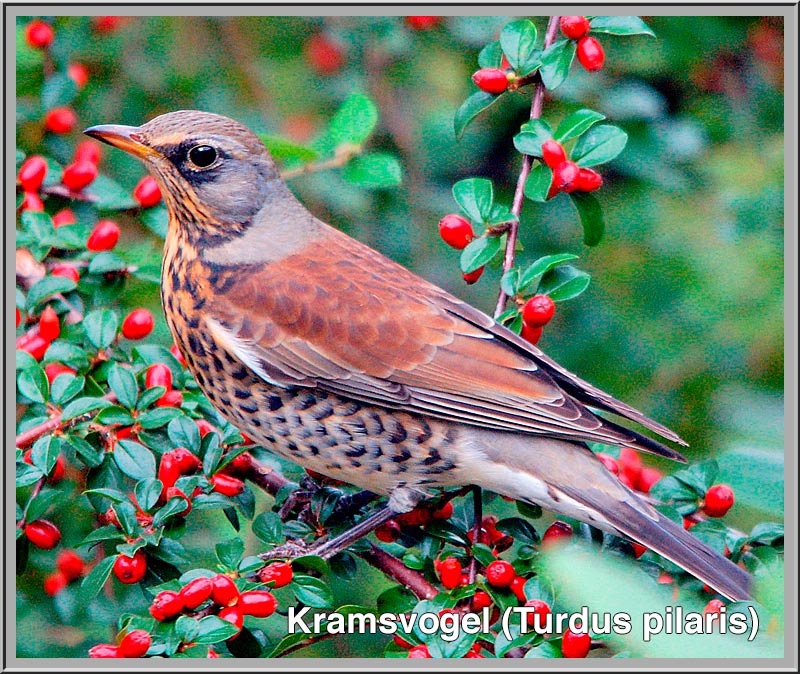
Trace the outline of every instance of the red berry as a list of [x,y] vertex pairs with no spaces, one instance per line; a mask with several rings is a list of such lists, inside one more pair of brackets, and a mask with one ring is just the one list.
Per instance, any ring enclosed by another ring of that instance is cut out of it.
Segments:
[[208,599],[211,595],[214,587],[210,579],[205,577],[199,577],[189,582],[183,586],[179,593],[186,608],[195,609]]
[[47,550],[55,548],[61,540],[61,533],[57,526],[48,520],[40,519],[27,524],[24,531],[26,536],[31,543],[38,548]]
[[470,650],[464,657],[464,658],[473,659],[480,659],[485,658],[487,657],[478,651],[474,650]]
[[173,452],[167,452],[161,456],[158,472],[158,478],[162,483],[165,495],[166,497],[166,490],[173,486],[177,480],[182,474],[176,458]]
[[397,634],[393,634],[393,639],[394,643],[400,647],[406,649],[412,648],[412,644],[407,641]]
[[542,158],[545,164],[552,169],[554,169],[562,163],[567,160],[567,156],[563,147],[558,141],[551,139],[542,142]]
[[69,278],[77,284],[80,279],[79,271],[72,265],[64,263],[60,263],[55,265],[51,270],[51,274],[52,276]]
[[509,562],[502,560],[495,560],[486,567],[485,573],[486,579],[488,584],[494,587],[508,587],[517,575],[513,567]]
[[289,584],[293,578],[293,570],[290,563],[286,562],[275,562],[261,569],[259,573],[259,579],[263,582],[274,582],[274,588],[280,588]]
[[92,19],[94,28],[97,32],[104,33],[109,33],[113,32],[122,24],[126,17],[116,16],[97,16]]
[[578,41],[577,48],[577,56],[580,63],[586,70],[591,72],[600,70],[604,65],[605,54],[602,46],[596,38],[589,36],[585,36]]
[[72,210],[68,208],[64,208],[57,212],[52,218],[54,227],[58,228],[62,226],[73,224],[77,222],[77,218]]
[[119,226],[112,220],[103,219],[96,223],[87,241],[86,245],[88,250],[94,252],[107,251],[113,249],[119,240],[120,232]]
[[481,590],[477,590],[473,596],[472,601],[471,609],[477,611],[488,607],[492,605],[492,600],[489,594]]
[[305,46],[305,56],[307,61],[318,74],[323,75],[327,75],[335,73],[341,69],[345,61],[344,53],[340,47],[326,36],[322,34],[316,34],[309,39]]
[[204,419],[200,418],[195,420],[195,422],[198,428],[199,432],[201,438],[205,437],[208,433],[213,432],[216,430],[212,424]]
[[182,354],[177,345],[173,344],[170,349],[170,353],[179,361],[181,365],[186,366],[186,362]]
[[432,519],[437,520],[447,520],[451,518],[454,512],[454,508],[453,503],[449,501],[440,508],[432,512]]
[[23,195],[23,200],[19,210],[25,211],[40,212],[44,211],[44,204],[42,200],[36,192],[25,191]]
[[590,29],[590,24],[585,16],[560,16],[560,28],[565,37],[575,40],[579,39],[586,35]]
[[601,175],[592,169],[585,168],[581,168],[575,184],[575,191],[582,192],[590,192],[599,189],[603,183],[603,179]]
[[414,30],[422,31],[431,29],[441,22],[442,17],[438,16],[408,16],[404,18],[407,25]]
[[54,39],[54,30],[49,24],[41,20],[36,19],[28,23],[25,29],[25,38],[27,43],[33,48],[46,49],[51,45]]
[[523,323],[520,334],[520,336],[531,344],[536,345],[541,337],[543,332],[543,328],[539,327],[531,327]]
[[661,572],[657,580],[657,584],[673,584],[673,578],[666,572]]
[[482,266],[477,269],[471,272],[462,274],[464,280],[469,286],[477,282],[483,274],[485,268],[486,267]]
[[62,176],[62,183],[71,190],[76,192],[80,191],[94,181],[98,174],[97,165],[89,161],[83,160],[69,165],[65,167]]
[[120,657],[117,646],[110,644],[99,644],[89,648],[88,654],[90,658],[116,658]]
[[277,603],[271,592],[264,590],[254,590],[241,594],[237,605],[244,615],[250,615],[256,617],[268,617],[274,613],[277,607]]
[[642,463],[640,455],[634,450],[630,448],[624,447],[620,449],[618,462],[620,469],[620,478],[624,477],[634,486],[638,484],[642,470]]
[[210,647],[209,648],[207,654],[207,659],[214,659],[219,658],[219,654]]
[[636,487],[641,491],[645,493],[649,493],[652,487],[663,478],[663,474],[657,469],[649,467],[643,467],[640,474]]
[[52,342],[60,336],[60,323],[59,318],[54,309],[48,305],[41,314],[39,321],[39,335],[48,342]]
[[716,518],[725,516],[734,504],[734,492],[728,485],[720,484],[712,487],[706,492],[702,509],[708,516]]
[[530,327],[542,327],[549,323],[555,312],[555,302],[547,295],[538,294],[532,297],[526,302],[522,309],[522,319],[524,323]]
[[544,546],[551,545],[563,540],[571,537],[573,531],[571,525],[562,521],[554,521],[545,531],[542,538],[542,545]]
[[580,634],[575,633],[568,629],[563,635],[561,647],[563,657],[568,658],[585,658],[590,650],[591,642],[591,637],[588,633]]
[[77,114],[70,108],[65,106],[50,110],[45,117],[45,126],[51,132],[57,134],[65,134],[71,132],[77,123]]
[[157,386],[161,386],[168,390],[172,389],[172,372],[168,366],[162,363],[155,363],[147,368],[145,376],[145,388],[151,388]]
[[85,568],[84,562],[78,554],[72,550],[63,550],[56,556],[56,568],[69,580],[73,580],[82,576]]
[[469,221],[459,215],[454,214],[450,214],[443,217],[439,222],[438,227],[440,236],[446,244],[458,250],[464,249],[475,237],[472,226]]
[[201,465],[199,458],[186,448],[179,447],[174,450],[171,453],[174,457],[181,474],[187,474],[195,472],[200,469]]
[[232,579],[228,576],[223,574],[218,574],[211,579],[212,589],[210,597],[212,601],[216,604],[224,607],[236,604],[239,598],[239,591]]
[[233,475],[246,476],[252,467],[253,460],[252,455],[248,452],[243,452],[232,459],[225,467],[226,472]]
[[503,93],[508,87],[509,81],[506,72],[498,68],[483,68],[472,74],[472,80],[479,89],[488,93],[496,95]]
[[172,591],[162,591],[157,594],[149,608],[150,615],[157,620],[162,621],[175,616],[182,612],[184,608],[183,600],[179,593]]
[[597,453],[596,455],[598,459],[602,462],[607,469],[615,475],[619,475],[619,465],[616,459],[607,454],[601,453]]
[[69,578],[62,572],[58,571],[48,575],[45,579],[43,585],[43,589],[48,596],[55,596],[69,584]]
[[528,580],[521,576],[515,576],[512,580],[509,586],[512,592],[520,602],[526,602],[526,597],[524,587],[527,581]]
[[398,539],[401,533],[401,529],[400,525],[396,520],[391,519],[378,526],[375,530],[375,535],[378,540],[385,543],[393,543]]
[[432,513],[428,508],[418,507],[408,512],[399,515],[394,519],[402,526],[423,526],[429,522],[432,517]]
[[23,190],[27,192],[35,192],[39,190],[47,173],[48,166],[46,161],[42,156],[34,155],[27,158],[20,167],[18,174],[18,180]]
[[409,651],[407,657],[410,658],[431,658],[429,651],[427,646],[423,644],[412,647]]
[[49,342],[37,334],[28,333],[28,334],[21,336],[16,345],[17,349],[27,352],[37,361],[42,359],[50,344]]
[[[238,605],[228,607],[224,608],[218,613],[218,617],[221,619],[231,623],[240,631],[242,630],[244,619],[244,614],[241,607]],[[236,638],[236,635],[230,639]]]
[[151,333],[154,327],[154,318],[151,312],[146,309],[134,309],[124,320],[122,326],[122,335],[128,339],[135,340],[144,338]]
[[152,176],[146,176],[140,180],[134,189],[133,196],[140,206],[145,208],[157,205],[161,200],[161,193],[158,184]]
[[128,584],[137,583],[143,579],[147,570],[147,563],[144,553],[139,549],[132,558],[124,554],[119,554],[114,562],[113,569],[114,574],[121,583]]
[[[174,486],[173,486],[166,489],[166,491],[164,495],[166,500],[176,497],[182,499],[186,504],[186,509],[176,514],[180,517],[186,517],[192,510],[192,503],[190,498],[181,490]],[[144,517],[150,517],[145,512]]]
[[76,85],[79,90],[84,88],[88,82],[89,76],[88,70],[85,64],[78,62],[68,64],[67,71],[67,75]]
[[231,497],[241,494],[244,490],[245,485],[240,479],[220,473],[211,476],[210,480],[213,485],[213,491]]
[[551,608],[546,602],[536,599],[533,599],[525,601],[524,606],[535,610],[531,613],[527,614],[527,621],[529,625],[534,627],[538,631],[542,631],[546,630],[546,619],[549,614],[551,614]]
[[635,557],[637,559],[641,558],[647,551],[646,547],[636,542],[632,542],[631,545],[632,545]]
[[92,140],[85,140],[78,144],[75,152],[74,159],[76,162],[81,161],[88,161],[96,165],[101,161],[101,149],[99,144]]
[[575,190],[577,186],[577,182],[580,171],[578,165],[574,162],[567,160],[557,165],[553,172],[553,183],[558,190],[569,193]]
[[457,559],[451,556],[441,562],[439,570],[439,575],[443,586],[448,589],[453,589],[460,585],[462,569],[461,565]]
[[119,657],[128,658],[141,658],[146,654],[152,643],[151,635],[146,630],[138,629],[127,633],[120,641],[118,647]]
[[723,601],[718,599],[711,599],[708,603],[704,609],[703,616],[720,614],[725,605]]
[[171,407],[178,408],[182,406],[183,402],[183,396],[181,392],[177,390],[171,390],[162,395],[155,403],[155,407]]
[[20,307],[15,307],[15,318],[16,328],[18,328],[20,324],[21,320],[21,314],[19,308]]

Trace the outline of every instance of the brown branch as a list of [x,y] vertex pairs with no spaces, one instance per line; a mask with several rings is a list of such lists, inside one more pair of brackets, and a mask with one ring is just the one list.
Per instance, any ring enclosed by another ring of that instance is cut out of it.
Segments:
[[[47,421],[39,424],[17,435],[15,441],[15,447],[22,449],[28,447],[45,434],[63,430],[89,418],[91,413],[87,413],[62,423],[62,414],[58,413]],[[116,396],[112,391],[102,397],[102,399],[112,402],[116,402]]]
[[[524,188],[532,166],[532,156],[524,155],[523,160],[514,195],[511,212],[519,218],[524,198]],[[515,250],[518,236],[519,221],[510,224],[503,263],[503,273],[507,272],[514,267]],[[545,86],[539,75],[536,80],[531,108],[530,119],[537,119],[541,116],[545,90]],[[555,39],[559,24],[560,16],[552,16],[549,20],[545,36],[544,45],[545,49],[551,45]],[[508,297],[501,287],[494,314],[496,319],[505,309]]]
[[343,166],[360,152],[361,148],[357,146],[344,145],[337,148],[336,153],[332,158],[316,162],[309,163],[295,169],[285,170],[280,173],[281,179],[288,180],[300,176],[328,169],[339,168]]
[[420,599],[431,599],[440,593],[438,589],[426,581],[424,577],[416,571],[408,568],[401,560],[371,543],[369,550],[357,553],[362,559],[394,580],[408,588]]

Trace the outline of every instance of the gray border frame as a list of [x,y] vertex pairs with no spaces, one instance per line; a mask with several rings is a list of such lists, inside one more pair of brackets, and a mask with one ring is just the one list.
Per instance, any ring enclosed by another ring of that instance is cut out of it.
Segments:
[[[784,40],[785,224],[785,282],[784,289],[785,414],[784,439],[786,475],[785,486],[785,524],[790,534],[786,543],[786,581],[785,650],[783,659],[690,660],[684,659],[587,660],[583,661],[537,660],[535,666],[555,671],[638,669],[660,669],[666,671],[797,671],[798,665],[797,631],[798,415],[798,159],[798,8],[796,4],[756,5],[734,2],[640,4],[623,2],[612,5],[589,4],[593,13],[624,14],[667,15],[772,15],[784,17]],[[406,15],[416,8],[437,15],[520,15],[535,7],[537,14],[555,14],[566,6],[574,12],[582,9],[577,4],[555,5],[510,4],[488,7],[478,4],[444,4],[432,6],[410,4],[371,5],[366,3],[274,5],[244,3],[224,6],[193,3],[189,5],[105,4],[96,3],[64,4],[5,3],[3,7],[5,120],[4,141],[4,222],[14,222],[14,183],[15,91],[14,82],[15,44],[14,19],[21,15],[95,15],[112,7],[119,15]],[[16,643],[14,540],[12,527],[5,527],[5,574],[3,588],[6,611],[0,615],[4,671],[69,670],[150,671],[259,671],[267,668],[277,670],[350,671],[355,670],[422,671],[455,669],[455,663],[435,660],[430,662],[378,659],[323,659],[301,658],[286,660],[244,659],[229,667],[229,661],[200,661],[141,660],[135,666],[125,661],[77,659],[19,659],[6,648]],[[8,447],[13,447],[15,386],[13,375],[14,334],[8,321],[4,334],[4,429]],[[534,668],[525,660],[459,661],[456,669],[465,671]],[[7,450],[3,470],[5,479],[4,520],[7,524],[14,505],[13,470],[9,470],[11,451]],[[8,280],[14,265],[12,231],[5,227],[4,281]],[[3,316],[9,316],[8,308],[14,304],[13,282],[5,285]]]

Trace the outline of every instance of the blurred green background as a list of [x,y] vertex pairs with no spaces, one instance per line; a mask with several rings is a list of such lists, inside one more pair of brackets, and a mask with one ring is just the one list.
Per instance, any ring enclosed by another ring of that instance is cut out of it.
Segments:
[[[678,431],[690,444],[688,459],[718,458],[724,480],[736,488],[737,504],[726,521],[747,532],[758,521],[783,519],[783,29],[781,17],[644,17],[658,38],[599,36],[608,56],[604,70],[588,74],[575,62],[569,81],[545,99],[544,118],[556,121],[580,106],[599,110],[631,135],[627,149],[602,171],[606,182],[598,195],[606,211],[607,236],[597,248],[584,248],[576,213],[566,197],[544,204],[525,203],[522,214],[520,262],[553,252],[573,252],[594,280],[586,293],[560,307],[539,345],[563,365]],[[349,185],[335,170],[297,177],[290,186],[312,212],[486,311],[493,311],[501,272],[490,268],[474,287],[463,284],[456,254],[439,240],[436,224],[443,215],[457,210],[450,191],[455,180],[476,176],[491,177],[499,196],[509,204],[521,161],[511,139],[529,113],[530,95],[515,94],[482,115],[457,143],[452,130],[453,113],[473,89],[469,76],[477,67],[477,53],[511,17],[446,17],[430,30],[414,30],[400,17],[148,17],[123,19],[110,31],[88,17],[51,17],[56,31],[53,54],[58,63],[84,62],[91,76],[74,104],[80,121],[75,133],[62,138],[44,133],[39,95],[43,76],[39,56],[19,38],[28,18],[18,18],[17,96],[18,146],[29,152],[43,146],[66,164],[84,127],[101,123],[139,124],[171,109],[198,108],[234,117],[257,130],[303,142],[311,140],[351,91],[364,90],[377,102],[381,120],[369,148],[397,154],[404,172],[400,188],[370,191]],[[110,637],[116,612],[100,601],[81,607],[74,587],[35,607],[50,553],[40,553],[20,585],[18,656],[81,656],[90,644]],[[123,255],[150,264],[162,243],[131,215],[123,217]],[[328,641],[298,655],[376,655],[385,638]],[[105,150],[101,168],[130,189],[144,173],[143,166],[123,153]],[[338,588],[340,602],[372,603],[385,582],[366,567],[355,585]],[[122,299],[129,305],[158,307],[157,285],[131,280]],[[208,515],[191,543],[204,558],[224,521]],[[124,599],[129,610],[143,612],[145,599],[135,588]],[[90,524],[77,522],[64,539],[78,540]],[[169,343],[160,309],[157,338]]]

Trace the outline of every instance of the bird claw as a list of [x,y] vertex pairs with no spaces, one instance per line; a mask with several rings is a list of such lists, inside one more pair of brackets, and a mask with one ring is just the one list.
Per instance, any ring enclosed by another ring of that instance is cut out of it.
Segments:
[[312,553],[313,547],[307,543],[302,539],[291,539],[283,544],[278,546],[267,552],[260,554],[259,557],[266,561],[274,559],[293,559],[307,555]]

